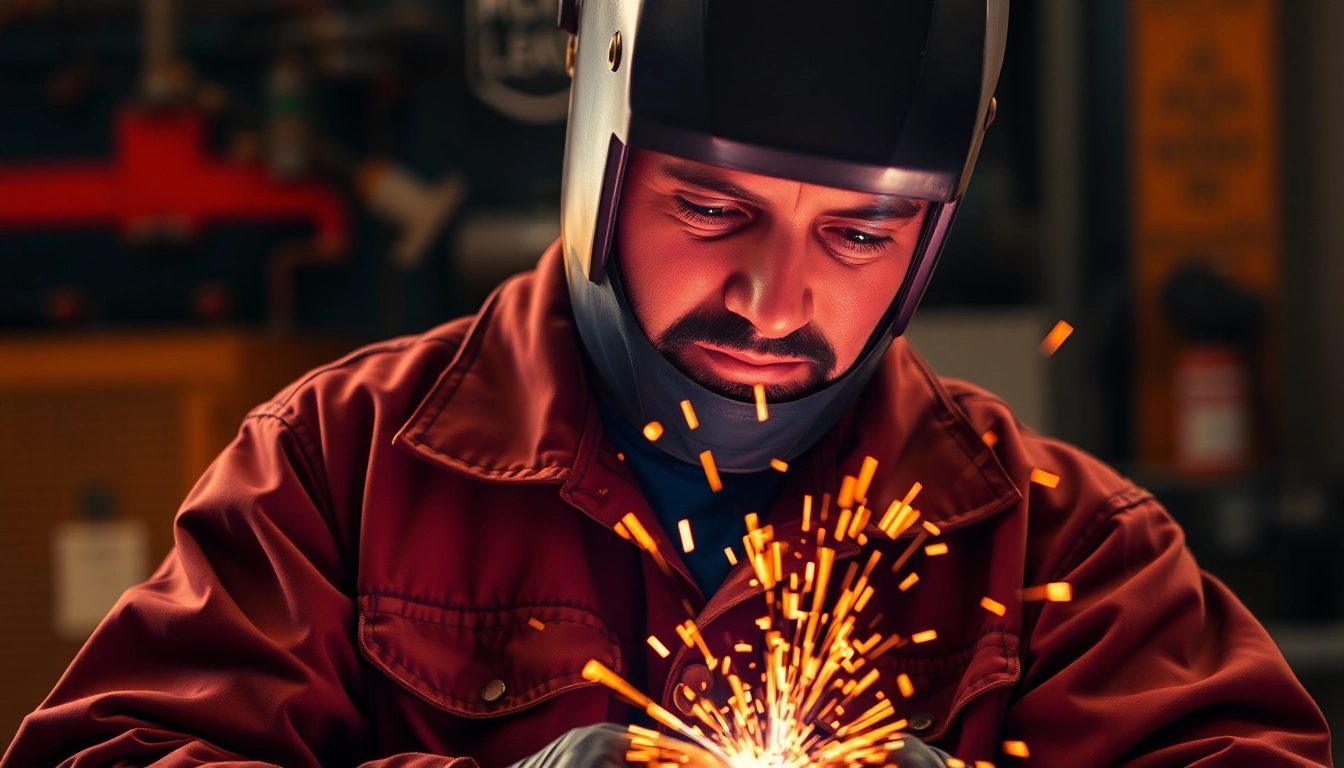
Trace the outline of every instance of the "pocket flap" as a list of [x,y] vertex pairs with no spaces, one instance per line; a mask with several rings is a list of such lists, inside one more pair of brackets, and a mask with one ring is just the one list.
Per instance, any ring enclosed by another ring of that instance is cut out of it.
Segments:
[[[582,678],[582,667],[593,658],[621,674],[619,641],[592,612],[565,606],[531,606],[479,611],[449,609],[386,596],[367,595],[359,597],[359,640],[365,657],[404,687],[426,701],[452,713],[471,718],[494,717],[516,712],[570,689],[595,685]],[[529,620],[540,622],[544,627],[538,630]]]

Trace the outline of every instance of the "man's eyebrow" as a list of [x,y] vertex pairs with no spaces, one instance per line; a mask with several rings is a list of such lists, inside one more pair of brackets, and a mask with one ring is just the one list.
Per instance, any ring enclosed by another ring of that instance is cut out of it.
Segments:
[[827,215],[836,217],[868,221],[910,221],[917,217],[924,208],[924,204],[917,200],[894,196],[883,196],[868,204],[851,208],[829,211]]
[[705,166],[672,160],[666,160],[659,164],[658,171],[660,175],[689,186],[707,190],[762,208],[768,207],[768,201],[761,196],[733,183],[725,176],[713,169]]

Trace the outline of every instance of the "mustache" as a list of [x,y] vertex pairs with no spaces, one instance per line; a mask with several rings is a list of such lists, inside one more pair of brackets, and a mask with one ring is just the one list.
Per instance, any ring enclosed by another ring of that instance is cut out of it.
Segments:
[[701,309],[693,311],[674,322],[658,339],[655,346],[665,355],[674,355],[697,342],[704,342],[715,346],[757,354],[805,360],[811,363],[819,376],[824,377],[835,368],[837,357],[834,348],[821,332],[810,323],[783,337],[769,338],[760,336],[749,320],[726,310]]

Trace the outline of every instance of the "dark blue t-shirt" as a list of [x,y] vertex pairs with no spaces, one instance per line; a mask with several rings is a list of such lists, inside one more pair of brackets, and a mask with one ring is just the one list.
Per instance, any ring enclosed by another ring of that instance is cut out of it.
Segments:
[[721,472],[722,490],[715,492],[710,488],[702,466],[685,462],[668,454],[649,441],[600,396],[596,397],[605,429],[625,458],[642,492],[669,538],[680,548],[678,521],[689,519],[695,550],[680,555],[706,600],[715,593],[732,567],[723,549],[731,546],[739,559],[743,556],[742,537],[746,534],[745,514],[758,511],[763,518],[783,490],[787,474],[772,470],[745,474]]

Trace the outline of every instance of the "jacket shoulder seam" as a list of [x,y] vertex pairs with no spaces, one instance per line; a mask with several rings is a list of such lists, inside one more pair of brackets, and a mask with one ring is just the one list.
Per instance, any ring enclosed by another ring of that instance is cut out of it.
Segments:
[[351,353],[340,359],[316,368],[287,387],[273,399],[253,410],[264,412],[270,408],[284,408],[301,391],[316,379],[326,374],[338,371],[375,355],[401,352],[411,348],[430,343],[440,343],[455,346],[461,343],[464,331],[446,335],[420,336],[405,340],[385,342],[369,346]]
[[[329,483],[319,449],[295,413],[293,422],[275,411],[258,409],[246,416],[244,422],[271,419],[278,423],[295,438],[299,446],[304,469],[311,478],[319,498],[314,500],[335,542],[339,544],[342,540],[336,523],[333,503]],[[342,551],[345,566],[348,573],[353,562],[352,553]]]

